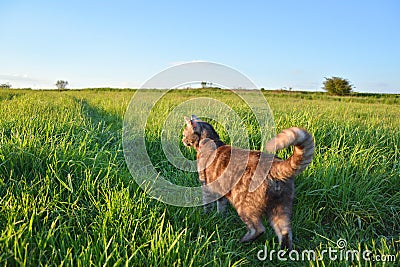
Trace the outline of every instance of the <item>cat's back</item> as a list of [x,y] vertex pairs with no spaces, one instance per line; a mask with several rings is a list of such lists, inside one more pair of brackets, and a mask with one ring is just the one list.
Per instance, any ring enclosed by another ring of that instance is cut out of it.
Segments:
[[219,145],[212,140],[207,138],[200,142],[199,147],[199,151],[198,160],[202,161],[211,167],[225,168],[229,165],[233,167],[241,166],[242,167],[246,166],[247,169],[256,169],[258,164],[260,163],[264,166],[267,162],[269,166],[273,162],[278,162],[283,160],[276,158],[274,154],[269,154],[256,150],[249,150],[235,147],[225,144]]

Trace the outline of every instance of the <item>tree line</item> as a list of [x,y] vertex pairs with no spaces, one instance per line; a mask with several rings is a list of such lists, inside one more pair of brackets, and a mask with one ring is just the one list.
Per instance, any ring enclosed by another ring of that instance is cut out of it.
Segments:
[[[336,77],[334,76],[330,78],[325,78],[322,89],[323,89],[329,93],[335,95],[347,95],[353,92],[354,85],[353,85],[346,79],[340,77]],[[59,91],[66,90],[68,85],[68,81],[62,80],[58,80],[55,84],[57,87]],[[7,82],[8,83],[1,83],[0,85],[0,89],[9,89],[13,86],[11,84]],[[204,89],[209,83],[209,85],[213,84],[208,82],[202,81],[201,85]]]

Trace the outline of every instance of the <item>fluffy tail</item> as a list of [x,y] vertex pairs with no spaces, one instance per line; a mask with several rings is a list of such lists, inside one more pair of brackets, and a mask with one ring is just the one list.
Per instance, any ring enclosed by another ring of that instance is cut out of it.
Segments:
[[270,172],[273,177],[277,179],[285,179],[296,176],[304,170],[311,162],[313,158],[315,145],[314,144],[314,140],[311,134],[304,129],[294,127],[284,130],[271,140],[267,142],[266,147],[268,152],[274,152],[290,146],[294,146],[294,151],[292,155],[286,160],[277,162],[272,165]]

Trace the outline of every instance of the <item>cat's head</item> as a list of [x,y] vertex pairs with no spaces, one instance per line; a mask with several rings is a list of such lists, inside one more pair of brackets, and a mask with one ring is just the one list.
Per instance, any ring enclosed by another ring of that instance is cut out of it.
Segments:
[[191,146],[195,148],[197,148],[199,144],[200,141],[206,138],[209,138],[215,141],[219,141],[220,140],[218,135],[210,124],[203,121],[194,115],[193,115],[189,118],[185,116],[185,120],[186,126],[184,130],[183,131],[183,137],[182,141],[185,145],[189,147]]
[[200,123],[198,123],[202,121],[199,118],[194,115],[193,114],[191,118],[185,117],[187,116],[184,117],[186,125],[185,129],[183,131],[183,136],[182,141],[184,145],[190,147],[190,146],[195,147],[197,147],[200,141],[201,136],[201,132],[202,132]]

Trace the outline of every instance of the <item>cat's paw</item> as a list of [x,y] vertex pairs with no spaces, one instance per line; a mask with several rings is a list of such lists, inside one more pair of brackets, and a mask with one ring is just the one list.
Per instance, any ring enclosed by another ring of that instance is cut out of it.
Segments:
[[240,242],[243,243],[250,242],[254,240],[255,239],[250,233],[246,233],[241,239]]
[[249,231],[241,238],[240,242],[244,243],[249,242],[251,242],[258,238],[263,232],[263,231],[258,232],[254,230],[253,231]]

